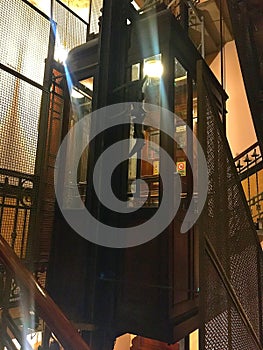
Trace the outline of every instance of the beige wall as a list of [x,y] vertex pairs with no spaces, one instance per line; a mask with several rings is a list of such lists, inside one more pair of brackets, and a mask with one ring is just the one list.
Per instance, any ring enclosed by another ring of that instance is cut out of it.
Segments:
[[195,331],[194,332],[190,334],[190,350],[198,350],[199,348],[199,331],[197,330]]
[[[234,157],[239,154],[255,142],[256,142],[256,137],[247,100],[243,81],[240,69],[238,58],[234,41],[225,44],[224,51],[225,67],[224,72],[225,80],[224,78],[225,85],[225,89],[229,97],[227,104],[227,134],[231,149]],[[219,81],[221,81],[220,72],[220,55],[219,53],[210,66],[212,70],[217,77]]]
[[[128,333],[116,338],[114,349],[115,350],[130,350],[132,339],[136,336]],[[198,342],[198,330],[196,330],[196,331],[190,334],[190,350],[197,350],[199,349]]]
[[132,344],[132,339],[136,336],[128,333],[126,333],[117,338],[116,339],[115,343],[114,350],[130,350],[130,348]]

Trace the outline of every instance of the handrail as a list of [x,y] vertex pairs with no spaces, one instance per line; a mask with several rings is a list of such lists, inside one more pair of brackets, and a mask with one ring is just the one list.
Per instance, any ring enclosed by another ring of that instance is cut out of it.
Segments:
[[2,236],[0,236],[0,260],[14,277],[19,282],[20,286],[24,288],[24,292],[29,296],[33,295],[35,304],[39,315],[46,323],[48,327],[54,334],[65,350],[90,350],[90,348],[77,331],[72,324],[66,317],[61,310],[36,281],[33,276],[25,267]]
[[241,181],[249,177],[258,172],[263,168],[263,164],[262,155],[259,143],[257,142],[256,142],[240,154],[234,158],[234,160],[239,177]]
[[258,144],[260,143],[256,142],[255,143],[251,145],[251,146],[244,150],[244,151],[234,158],[234,162],[236,162],[240,159],[244,157],[250,152],[254,150],[254,149],[260,145]]

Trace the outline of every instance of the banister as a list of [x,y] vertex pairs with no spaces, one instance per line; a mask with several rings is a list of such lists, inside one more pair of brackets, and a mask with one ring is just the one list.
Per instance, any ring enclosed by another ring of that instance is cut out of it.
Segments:
[[256,142],[250,146],[241,153],[234,158],[234,162],[236,162],[240,159],[244,157],[250,152],[254,150],[254,149],[260,145],[258,144],[260,143]]
[[8,270],[16,279],[20,285],[24,289],[23,292],[29,295],[29,297],[33,295],[35,304],[39,315],[45,322],[49,328],[60,342],[64,349],[69,350],[91,350],[87,344],[71,323],[52,299],[42,288],[36,281],[31,273],[26,268],[1,235],[0,237],[0,260]]

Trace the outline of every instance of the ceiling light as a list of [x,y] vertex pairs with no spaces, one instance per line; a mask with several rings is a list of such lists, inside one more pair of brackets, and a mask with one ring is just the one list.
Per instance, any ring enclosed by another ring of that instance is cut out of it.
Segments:
[[163,73],[163,66],[160,60],[149,60],[144,63],[144,75],[146,75],[150,78],[161,78],[161,77]]

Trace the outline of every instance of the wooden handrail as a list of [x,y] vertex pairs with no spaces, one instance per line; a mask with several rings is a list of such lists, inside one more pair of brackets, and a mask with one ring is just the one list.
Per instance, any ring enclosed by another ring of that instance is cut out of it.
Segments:
[[0,236],[0,260],[23,288],[25,293],[27,293],[29,297],[33,295],[35,304],[39,315],[45,322],[49,328],[60,342],[64,349],[69,350],[91,350],[87,344],[71,323],[51,298],[36,281],[32,274],[29,272],[2,236]]

